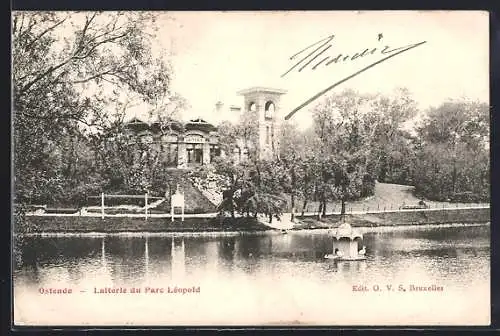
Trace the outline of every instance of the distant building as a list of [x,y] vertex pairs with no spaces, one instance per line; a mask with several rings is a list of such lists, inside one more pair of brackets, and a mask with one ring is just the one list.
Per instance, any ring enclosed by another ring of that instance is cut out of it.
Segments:
[[280,117],[280,97],[287,92],[285,90],[262,87],[254,87],[237,92],[244,97],[244,107],[241,113],[247,113],[253,110],[257,112],[258,141],[257,143],[258,149],[257,151],[260,159],[270,159],[279,152],[279,147]]
[[[210,164],[214,158],[228,153],[222,153],[219,144],[219,135],[215,126],[200,118],[184,123],[173,120],[167,123],[161,123],[157,122],[149,123],[134,117],[125,125],[130,134],[137,137],[140,142],[158,146],[166,163],[172,167],[185,168]],[[270,158],[278,152],[279,144],[277,135],[279,131],[278,113],[280,96],[284,94],[283,90],[259,87],[255,87],[237,92],[244,97],[244,108],[230,105],[229,110],[236,114],[247,113],[251,111],[257,111],[258,139],[257,150],[260,159]],[[239,140],[233,154],[236,162],[244,160],[248,157],[248,148]],[[216,103],[216,112],[221,111],[224,105],[221,101]]]
[[153,123],[148,123],[137,118],[134,118],[127,123],[126,127],[130,133],[138,137],[142,143],[147,143],[157,147],[161,150],[164,160],[171,166],[181,168],[191,167],[209,164],[213,159],[221,154],[218,144],[218,139],[217,128],[213,125],[201,119],[197,119],[184,123],[173,121],[161,124],[157,122]]

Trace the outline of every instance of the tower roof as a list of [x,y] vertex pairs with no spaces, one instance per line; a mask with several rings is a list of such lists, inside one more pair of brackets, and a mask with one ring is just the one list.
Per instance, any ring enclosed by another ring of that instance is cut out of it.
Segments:
[[272,88],[266,87],[252,87],[243,90],[237,91],[238,95],[246,95],[246,94],[259,92],[262,93],[271,93],[280,95],[288,93],[286,92],[288,91],[281,89]]

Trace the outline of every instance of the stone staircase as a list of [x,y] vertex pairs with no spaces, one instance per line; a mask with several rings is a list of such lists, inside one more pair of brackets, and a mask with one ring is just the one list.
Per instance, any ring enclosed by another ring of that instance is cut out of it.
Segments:
[[205,197],[210,200],[210,202],[214,204],[215,206],[219,206],[223,200],[222,193],[218,192],[214,190],[206,189],[200,189],[200,190]]
[[196,177],[191,177],[190,179],[193,185],[215,206],[219,206],[223,199],[222,189],[220,186],[222,177],[216,174],[212,173],[205,179],[200,178]]
[[[216,211],[216,206],[208,196],[208,194],[203,193],[201,189],[194,184],[192,178],[189,177],[189,173],[183,170],[179,170],[175,169],[170,171],[171,175],[175,176],[175,179],[178,183],[180,190],[184,195],[185,201],[185,209],[186,213],[211,213]],[[167,213],[170,213],[170,199],[166,198],[164,202],[160,204],[157,208]]]

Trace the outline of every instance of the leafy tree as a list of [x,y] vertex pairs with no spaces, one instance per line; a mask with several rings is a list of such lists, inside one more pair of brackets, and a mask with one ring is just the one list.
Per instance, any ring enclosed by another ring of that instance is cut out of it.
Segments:
[[245,205],[251,204],[251,209],[256,213],[265,213],[269,218],[269,222],[272,222],[273,216],[279,219],[286,205],[286,201],[283,195],[286,187],[286,180],[288,176],[287,168],[275,160],[260,160],[255,162],[249,161],[246,165],[246,170],[250,172],[248,181],[245,189],[247,197],[244,201]]
[[376,148],[376,152],[378,164],[378,181],[403,184],[411,184],[411,170],[414,160],[414,149],[412,145],[413,137],[406,131],[403,128],[407,123],[416,117],[418,110],[415,102],[406,88],[400,88],[390,95],[378,95],[374,97],[371,103],[371,107],[373,112],[372,117],[374,121],[375,130],[373,143]]
[[[78,150],[96,142],[88,133],[109,126],[112,111],[122,109],[124,97],[134,97],[155,107],[170,96],[169,87],[171,72],[170,66],[161,55],[156,55],[151,51],[155,14],[143,12],[14,12],[12,16],[12,50],[14,153],[16,202],[48,201],[71,190],[80,190],[85,183],[98,187],[98,178],[90,161],[88,150]],[[85,181],[84,176],[92,176],[94,182]],[[75,179],[82,183],[75,186]]]
[[220,146],[222,156],[223,156],[229,160],[234,161],[234,153],[237,146],[237,142],[239,136],[237,127],[233,124],[227,121],[223,121],[218,127],[219,139],[219,148]]
[[430,108],[422,124],[418,129],[420,137],[424,143],[448,143],[455,144],[462,141],[472,148],[483,148],[489,139],[489,108],[487,104],[475,101],[461,100],[451,100],[442,104],[436,108]]
[[224,213],[229,210],[231,218],[235,219],[235,214],[238,208],[236,200],[237,195],[241,192],[242,185],[245,178],[245,173],[241,166],[232,160],[227,158],[220,157],[215,159],[213,163],[215,168],[215,172],[223,177],[224,185],[222,186],[224,190],[223,193],[223,200],[219,207],[219,212]]
[[432,108],[427,112],[427,116],[418,129],[420,141],[417,161],[414,175],[416,191],[426,197],[431,199],[442,200],[453,199],[457,193],[472,193],[471,199],[487,201],[489,197],[489,110],[488,105],[475,101],[459,100],[445,102],[436,108]]
[[248,151],[248,160],[254,161],[258,159],[257,151],[258,149],[258,116],[257,111],[248,111],[241,115],[235,129],[237,137],[240,142],[242,147],[246,148]]
[[285,191],[290,195],[291,218],[292,222],[295,219],[296,197],[303,196],[304,200],[309,199],[309,193],[305,190],[309,190],[309,185],[310,179],[307,173],[309,169],[305,163],[310,147],[305,134],[298,129],[297,125],[286,121],[281,127],[280,148],[280,152],[279,159],[283,167],[286,172],[283,186]]
[[302,174],[298,186],[303,202],[302,207],[302,211],[301,215],[304,216],[305,209],[307,208],[308,203],[312,198],[315,191],[316,183],[318,176],[319,166],[318,168],[317,163],[313,155],[309,154],[304,157],[300,162],[299,170]]
[[[286,203],[282,195],[283,190],[282,186],[286,183],[281,164],[275,160],[269,161],[259,159],[258,150],[258,116],[256,111],[250,111],[241,115],[236,123],[223,122],[219,127],[219,145],[223,154],[222,158],[215,161],[215,168],[217,173],[226,177],[226,189],[224,193],[224,200],[221,206],[221,211],[230,211],[233,218],[236,212],[250,216],[251,213],[255,217],[260,213],[268,214],[271,222],[274,215],[279,217]],[[243,155],[246,151],[247,155]]]
[[[219,145],[224,156],[231,157],[231,160],[235,160],[235,153],[240,156],[236,161],[243,159],[254,161],[258,160],[258,135],[257,112],[251,111],[241,115],[236,123],[232,123],[224,120],[218,127],[219,139]],[[246,149],[248,156],[245,158],[241,155]]]
[[350,90],[327,97],[324,101],[317,105],[314,112],[314,125],[318,140],[316,159],[320,168],[318,187],[320,195],[320,211],[325,215],[327,199],[341,199],[341,214],[345,215],[345,204],[347,200],[367,196],[373,193],[376,170],[376,163],[373,151],[373,144],[374,134],[377,127],[377,119],[373,115],[369,105],[371,97],[362,95]]

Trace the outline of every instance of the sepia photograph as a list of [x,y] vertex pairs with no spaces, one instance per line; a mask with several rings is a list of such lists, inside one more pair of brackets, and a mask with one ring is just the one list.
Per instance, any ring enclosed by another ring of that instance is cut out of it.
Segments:
[[13,11],[11,16],[12,60],[12,274],[13,322],[15,326],[166,326],[489,326],[491,321],[490,282],[490,151],[489,14],[483,11]]

